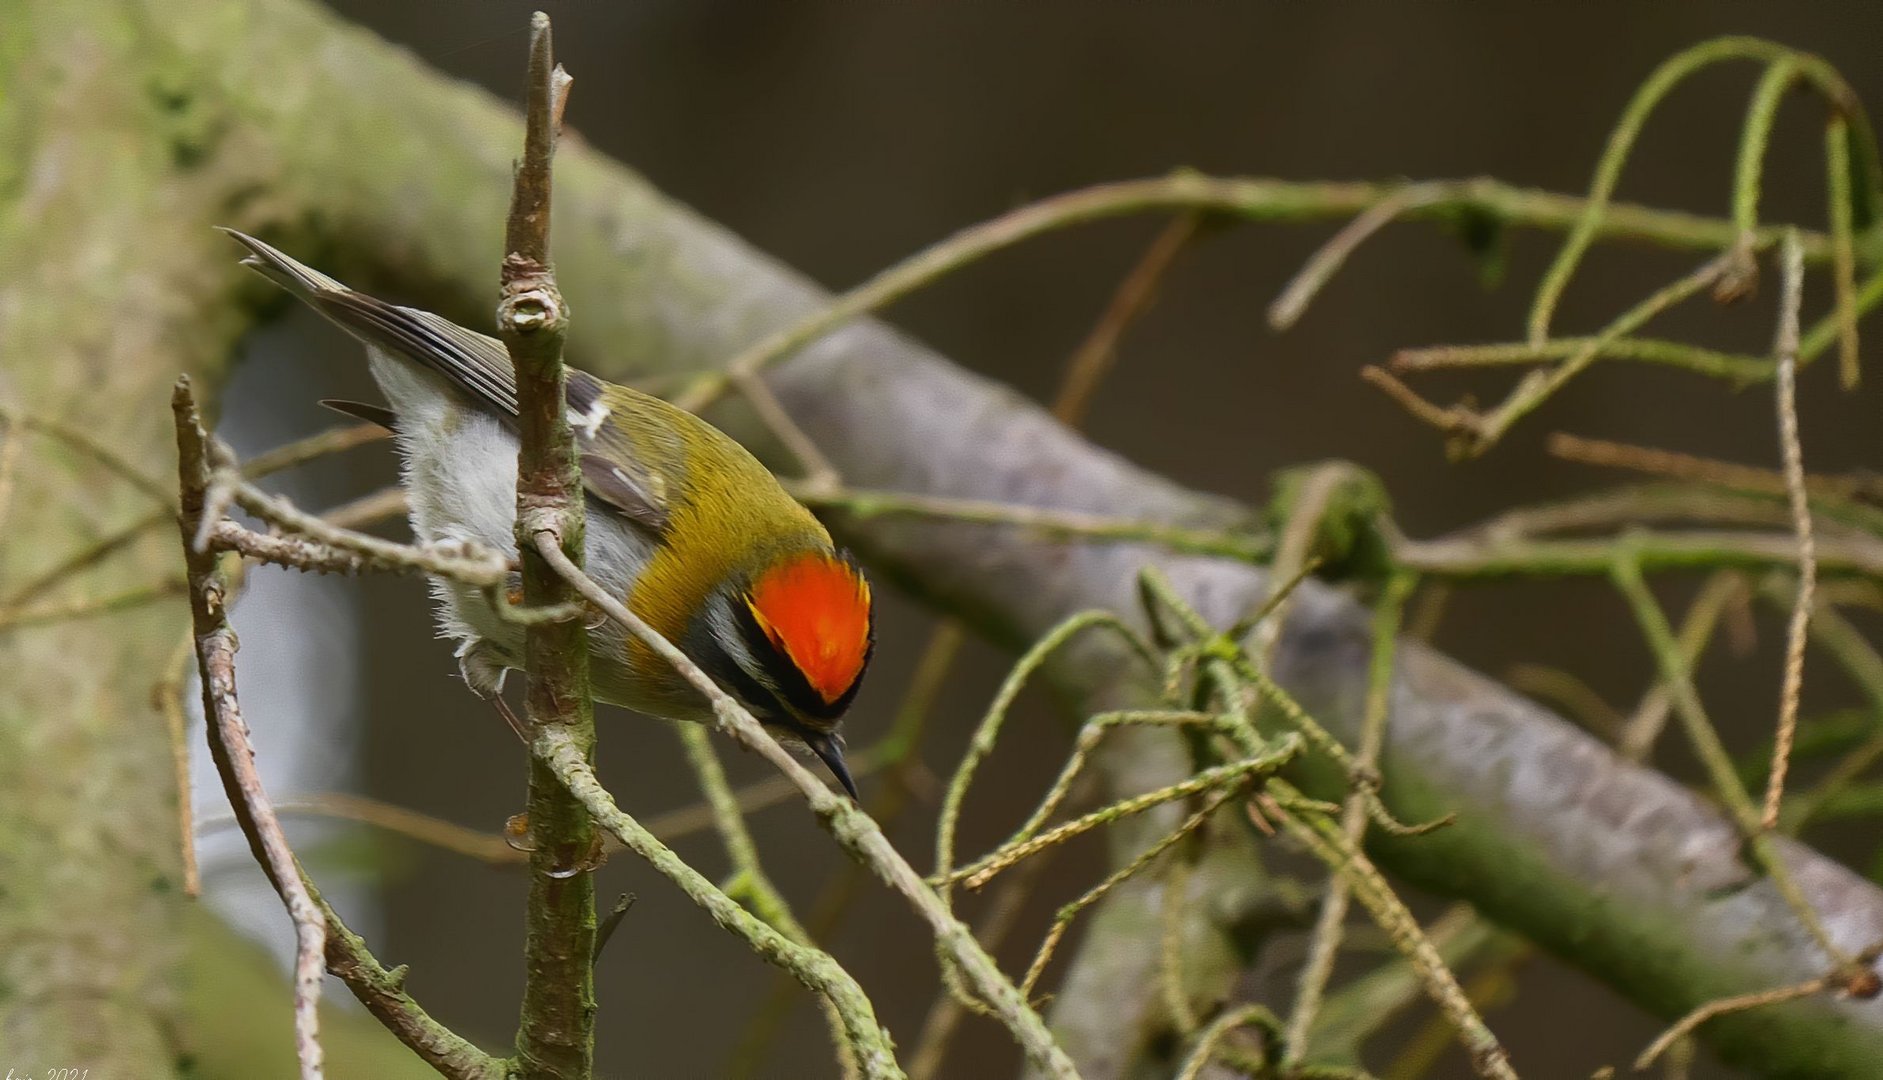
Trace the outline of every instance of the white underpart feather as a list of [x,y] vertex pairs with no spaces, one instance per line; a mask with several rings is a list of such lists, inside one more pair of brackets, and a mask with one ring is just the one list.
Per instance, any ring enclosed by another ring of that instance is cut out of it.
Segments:
[[[515,557],[514,536],[518,446],[515,434],[495,417],[473,406],[440,375],[382,349],[369,347],[370,370],[398,418],[396,434],[413,533],[423,542],[473,542]],[[433,579],[441,635],[459,641],[458,653],[466,674],[482,693],[500,688],[503,670],[522,667],[522,630],[498,617],[478,591]],[[617,516],[597,512],[591,499],[585,553],[588,572],[614,595],[625,597],[652,552],[653,541]],[[596,697],[635,708],[632,690],[603,666],[595,668]],[[593,630],[592,650],[620,656],[623,632],[611,623]],[[595,423],[607,417],[605,407]]]

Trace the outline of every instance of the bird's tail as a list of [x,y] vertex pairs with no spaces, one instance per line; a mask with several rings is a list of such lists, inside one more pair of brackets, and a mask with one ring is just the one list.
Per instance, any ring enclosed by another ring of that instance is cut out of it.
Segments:
[[233,229],[221,228],[249,251],[241,261],[362,341],[404,357],[440,373],[464,391],[488,404],[502,415],[516,415],[514,379],[507,352],[498,341],[421,310],[390,304],[355,290],[303,264],[265,242]]
[[352,291],[342,283],[307,266],[261,240],[231,228],[217,227],[246,247],[250,253],[241,262],[317,309],[322,308],[316,298],[323,293],[347,293]]

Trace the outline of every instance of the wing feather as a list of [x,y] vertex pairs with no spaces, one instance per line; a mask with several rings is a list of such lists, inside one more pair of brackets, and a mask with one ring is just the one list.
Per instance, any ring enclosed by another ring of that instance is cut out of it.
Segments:
[[[223,229],[250,252],[242,261],[354,336],[436,372],[486,410],[514,426],[518,409],[514,373],[507,351],[499,340],[460,326],[430,312],[388,303],[360,292],[310,268],[263,241],[230,229]],[[663,533],[669,521],[668,483],[628,425],[611,415],[607,383],[579,369],[568,368],[566,394],[585,487],[589,494],[653,533]],[[673,447],[662,446],[654,458],[680,466]]]

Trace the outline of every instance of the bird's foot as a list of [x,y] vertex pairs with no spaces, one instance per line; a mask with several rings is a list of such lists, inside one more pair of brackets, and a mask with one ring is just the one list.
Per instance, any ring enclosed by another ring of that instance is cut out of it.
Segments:
[[[586,850],[578,856],[546,872],[550,878],[564,879],[596,870],[607,861],[608,853],[604,845],[603,834],[600,830],[593,830]],[[530,818],[526,811],[510,816],[506,821],[503,834],[506,843],[515,850],[531,853],[539,852],[540,846],[531,833]]]
[[456,652],[462,680],[477,696],[488,699],[496,698],[501,694],[510,669],[494,646],[486,639],[470,636],[462,642]]

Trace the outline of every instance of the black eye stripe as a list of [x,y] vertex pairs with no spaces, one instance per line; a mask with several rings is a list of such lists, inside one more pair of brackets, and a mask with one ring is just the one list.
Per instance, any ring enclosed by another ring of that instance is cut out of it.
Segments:
[[711,676],[761,715],[785,715],[786,711],[776,695],[750,674],[725,650],[718,645],[705,621],[700,620],[689,634],[687,654],[698,662]]
[[765,715],[788,716],[787,711],[774,693],[740,667],[737,663],[729,660],[724,665],[728,675],[721,680],[739,697],[761,714],[761,720]]

